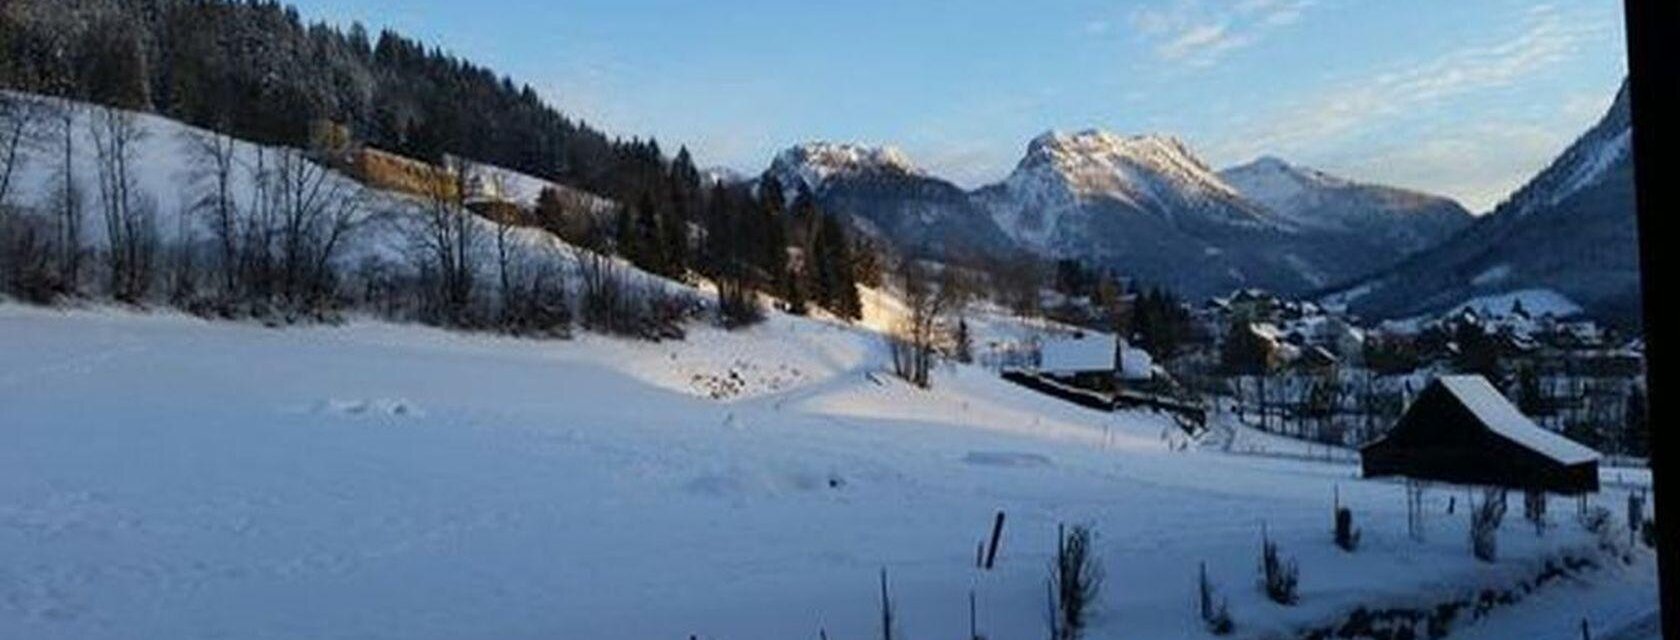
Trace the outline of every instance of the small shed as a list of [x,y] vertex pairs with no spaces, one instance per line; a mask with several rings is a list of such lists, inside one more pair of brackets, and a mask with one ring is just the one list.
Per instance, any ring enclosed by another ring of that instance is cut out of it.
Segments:
[[1401,476],[1418,480],[1568,494],[1597,492],[1599,453],[1533,423],[1484,378],[1477,375],[1440,376],[1424,389],[1389,433],[1361,450],[1364,477]]

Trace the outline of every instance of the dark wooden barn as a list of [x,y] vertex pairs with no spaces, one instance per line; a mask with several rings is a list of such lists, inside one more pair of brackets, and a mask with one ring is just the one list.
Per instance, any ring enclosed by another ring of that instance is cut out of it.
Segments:
[[1535,425],[1482,376],[1443,376],[1429,384],[1387,435],[1361,449],[1365,477],[1400,476],[1420,480],[1567,494],[1597,492],[1599,454],[1592,449]]

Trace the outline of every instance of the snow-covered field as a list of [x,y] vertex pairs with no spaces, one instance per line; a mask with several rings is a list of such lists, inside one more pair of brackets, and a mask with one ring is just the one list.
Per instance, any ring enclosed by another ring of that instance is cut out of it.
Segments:
[[[1513,512],[1501,533],[1499,563],[1479,564],[1468,554],[1462,490],[1434,491],[1427,542],[1407,539],[1401,486],[1359,479],[1352,465],[1226,453],[1211,447],[1169,450],[1170,422],[1152,415],[1095,413],[1017,388],[978,368],[941,369],[932,392],[913,391],[882,374],[883,351],[868,331],[783,316],[740,334],[697,327],[685,343],[646,344],[595,337],[543,343],[357,320],[343,327],[275,329],[112,310],[53,311],[0,304],[0,638],[757,638],[876,638],[878,570],[888,569],[901,632],[913,639],[967,634],[969,590],[977,593],[980,630],[990,638],[1043,638],[1046,576],[1057,522],[1092,523],[1107,576],[1091,638],[1201,638],[1193,607],[1196,566],[1202,561],[1230,603],[1240,637],[1264,636],[1331,619],[1358,604],[1411,604],[1525,577],[1549,554],[1591,547],[1567,498],[1552,503],[1555,528],[1540,538]],[[1638,622],[1656,606],[1653,560],[1641,550],[1630,567],[1614,566],[1552,588],[1459,633],[1464,637],[1572,636],[1584,616],[1600,630]],[[1289,609],[1267,602],[1255,584],[1261,522],[1301,566],[1302,602]],[[1337,489],[1364,531],[1364,546],[1351,556],[1330,544],[1331,496]],[[996,570],[975,571],[974,552],[997,509],[1009,514]],[[1593,498],[1620,513],[1623,495],[1614,491]],[[1458,496],[1458,516],[1444,515],[1449,496]]]

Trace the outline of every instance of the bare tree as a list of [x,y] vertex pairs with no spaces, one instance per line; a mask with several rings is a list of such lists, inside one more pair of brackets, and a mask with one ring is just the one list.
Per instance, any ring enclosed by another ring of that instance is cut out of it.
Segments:
[[100,204],[109,244],[110,290],[114,298],[135,303],[144,297],[150,286],[156,241],[153,214],[155,206],[148,203],[141,192],[132,172],[138,143],[147,135],[133,114],[123,110],[101,107],[96,110],[89,126],[98,161]]
[[469,162],[451,157],[442,174],[427,180],[421,227],[413,234],[412,243],[423,272],[428,272],[434,283],[435,314],[445,321],[454,324],[467,324],[476,272],[473,254],[477,245],[476,223],[465,205],[465,195],[475,169]]
[[[498,200],[490,203],[489,218],[494,226],[494,241],[497,265],[499,314],[504,325],[509,323],[513,314],[511,310],[521,304],[514,298],[520,295],[513,282],[517,277],[513,270],[518,266],[515,254],[518,250],[512,237],[517,229],[518,209]],[[495,185],[489,189],[499,198],[505,191],[501,176],[491,174],[480,178],[491,182]]]
[[626,277],[615,259],[605,254],[574,246],[573,255],[578,269],[580,292],[580,314],[583,325],[591,329],[608,333],[627,334],[635,332],[635,302]]
[[358,184],[335,176],[324,167],[309,160],[302,151],[288,148],[277,151],[274,174],[278,188],[277,197],[279,229],[280,294],[292,308],[319,311],[332,297],[335,278],[332,261],[363,210],[366,200],[365,192]]
[[38,220],[14,220],[9,200],[14,176],[25,160],[25,151],[35,134],[40,114],[34,102],[0,92],[0,281],[0,286],[9,286],[32,299],[50,298],[54,293],[40,289],[56,289],[47,273],[51,256],[50,243],[42,241]]
[[195,211],[205,218],[216,241],[220,261],[222,285],[226,296],[235,297],[239,291],[239,250],[240,226],[238,206],[233,187],[236,167],[235,142],[231,136],[215,132],[189,133],[185,142],[192,159],[195,180],[200,193],[192,204]]
[[76,173],[75,153],[76,121],[79,110],[77,103],[67,99],[57,101],[50,111],[48,136],[58,142],[58,159],[49,208],[54,214],[56,257],[59,268],[58,279],[63,290],[73,295],[80,290],[83,252],[84,194]]
[[925,388],[930,386],[930,373],[937,350],[944,341],[949,316],[966,304],[969,289],[952,269],[943,269],[936,275],[926,266],[911,258],[905,258],[898,271],[901,293],[908,312],[898,323],[889,339],[896,374],[915,385]]
[[240,232],[241,237],[238,262],[241,270],[245,298],[255,301],[268,302],[275,294],[275,243],[279,233],[279,181],[272,166],[272,152],[257,146],[251,160],[243,165],[251,185],[249,203],[246,207]]
[[38,105],[31,100],[0,93],[0,217],[6,216],[5,205],[10,195],[14,176],[25,160],[25,153],[37,132],[42,115]]

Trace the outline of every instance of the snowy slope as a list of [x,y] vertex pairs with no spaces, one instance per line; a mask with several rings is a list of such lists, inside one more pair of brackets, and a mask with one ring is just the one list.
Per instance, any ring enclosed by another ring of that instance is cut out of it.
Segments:
[[[141,136],[133,144],[132,172],[133,189],[151,210],[156,230],[164,241],[210,242],[212,236],[209,217],[197,204],[214,185],[205,160],[193,151],[211,132],[152,114],[128,112]],[[326,174],[321,193],[337,189],[359,199],[355,227],[345,239],[336,261],[347,272],[369,259],[398,270],[412,268],[411,237],[424,203],[407,194],[364,189],[353,179],[333,169],[321,169]],[[109,245],[98,211],[99,161],[92,130],[102,112],[87,104],[71,103],[74,115],[72,164],[84,206],[84,243],[97,247]],[[61,147],[56,139],[27,151],[15,176],[11,205],[49,209],[58,195]],[[589,193],[501,167],[481,165],[474,169],[499,186],[506,198],[530,205],[545,188],[569,192],[592,213],[609,211],[615,203]],[[254,167],[274,168],[279,154],[290,150],[234,140],[230,191],[240,216],[249,216],[256,195]],[[566,246],[550,234],[526,227],[513,235],[520,250],[553,252],[567,260]],[[12,94],[24,99],[37,101],[52,114],[61,113],[65,103],[22,94]],[[489,243],[479,243],[473,255],[487,264],[493,259]],[[491,223],[480,219],[476,222],[487,230]]]
[[[51,311],[0,306],[0,559],[0,638],[589,638],[874,636],[877,571],[887,567],[903,636],[931,639],[966,632],[968,590],[977,593],[981,631],[996,639],[1041,636],[1044,580],[1057,522],[1091,522],[1108,579],[1090,637],[1202,637],[1191,612],[1196,564],[1205,561],[1246,638],[1333,618],[1358,603],[1396,603],[1509,582],[1536,569],[1536,558],[1589,543],[1562,498],[1553,505],[1557,526],[1543,537],[1510,522],[1500,536],[1501,562],[1478,564],[1467,553],[1463,518],[1440,515],[1451,492],[1433,492],[1427,542],[1406,539],[1401,485],[1357,480],[1352,466],[1168,448],[1171,421],[1146,413],[1101,414],[1042,397],[975,368],[940,369],[932,392],[912,390],[880,374],[886,356],[871,333],[784,315],[741,335],[698,329],[687,343],[645,344],[588,336],[568,342],[535,342],[367,322],[286,330],[112,311]],[[1641,551],[1633,567],[1589,575],[1582,583],[1605,609],[1551,606],[1509,609],[1504,624],[1563,625],[1655,607],[1652,561]],[[1302,566],[1302,604],[1291,609],[1268,604],[1254,584],[1260,522]],[[693,372],[772,371],[777,363],[801,371],[795,378],[719,402],[689,383]],[[1365,546],[1350,556],[1329,544],[1329,504],[1334,490],[1356,511]],[[1009,515],[996,571],[972,570],[974,546],[999,508]],[[1619,493],[1593,499],[1617,507]]]

